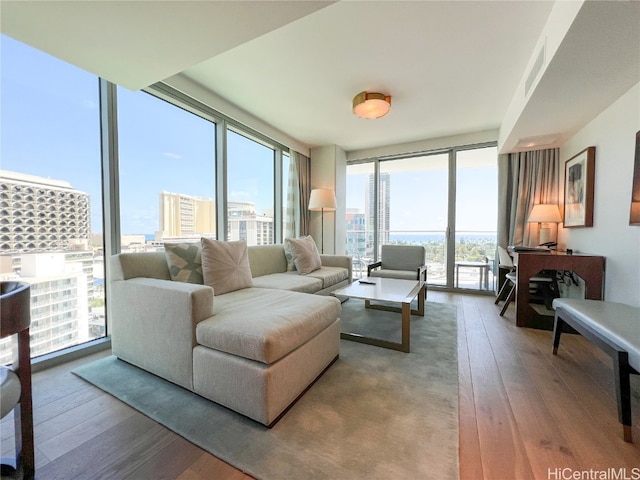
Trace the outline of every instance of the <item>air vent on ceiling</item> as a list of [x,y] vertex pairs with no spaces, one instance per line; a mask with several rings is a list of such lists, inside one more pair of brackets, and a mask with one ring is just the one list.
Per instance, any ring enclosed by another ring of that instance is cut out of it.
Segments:
[[528,96],[530,90],[532,86],[536,80],[544,64],[545,60],[545,42],[541,46],[535,61],[530,70],[527,76],[525,83],[525,97]]
[[513,147],[514,150],[531,149],[540,149],[545,147],[549,147],[555,144],[558,140],[558,136],[554,134],[546,134],[548,135],[543,135],[521,138],[516,141]]

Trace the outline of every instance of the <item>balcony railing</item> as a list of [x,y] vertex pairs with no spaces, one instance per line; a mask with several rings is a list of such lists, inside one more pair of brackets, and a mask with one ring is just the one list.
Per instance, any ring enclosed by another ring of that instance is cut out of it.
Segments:
[[[426,249],[426,262],[428,269],[428,284],[447,286],[446,232],[442,230],[397,231],[393,230],[380,232],[378,238],[378,254],[374,253],[374,244],[375,232],[366,230],[348,230],[346,234],[347,238],[347,253],[353,257],[353,278],[359,278],[367,275],[367,265],[380,257],[379,249],[382,244],[417,245],[423,245]],[[456,262],[464,262],[458,266],[454,268],[454,277],[451,284],[459,288],[481,290],[494,289],[496,269],[494,258],[496,247],[496,231],[465,231],[456,233],[454,267]],[[487,266],[475,265],[475,262],[487,263]]]

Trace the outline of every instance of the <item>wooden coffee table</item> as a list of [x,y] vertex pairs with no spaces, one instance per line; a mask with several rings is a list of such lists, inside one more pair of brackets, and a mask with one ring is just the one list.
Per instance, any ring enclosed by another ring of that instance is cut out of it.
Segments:
[[[426,287],[424,281],[373,277],[367,277],[355,281],[347,287],[333,291],[332,295],[365,300],[365,308],[397,312],[402,313],[402,342],[398,343],[347,332],[341,332],[341,338],[344,339],[409,353],[410,349],[410,314],[424,316],[425,310],[425,291]],[[402,307],[396,307],[384,305],[372,304],[371,301],[379,301],[400,303]],[[411,303],[417,295],[418,301],[418,310],[411,309]]]

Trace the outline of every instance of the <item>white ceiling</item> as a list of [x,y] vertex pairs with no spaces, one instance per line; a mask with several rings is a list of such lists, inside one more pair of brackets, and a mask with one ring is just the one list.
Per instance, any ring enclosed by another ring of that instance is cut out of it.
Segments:
[[[348,151],[503,128],[504,121],[555,2],[548,1],[359,1],[323,2],[301,1],[18,1],[4,0],[0,3],[2,32],[130,89],[138,89],[170,77],[185,77],[309,147],[334,144]],[[640,2],[588,2],[583,5],[528,101],[501,135],[506,152],[522,137],[545,136],[555,147],[640,80]],[[392,95],[392,113],[378,121],[360,119],[351,114],[351,98],[364,89]]]

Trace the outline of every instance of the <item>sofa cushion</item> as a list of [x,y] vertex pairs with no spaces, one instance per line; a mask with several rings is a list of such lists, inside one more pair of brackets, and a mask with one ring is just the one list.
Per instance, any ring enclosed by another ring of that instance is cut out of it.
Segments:
[[165,243],[164,247],[171,280],[197,284],[203,284],[203,275],[200,243]]
[[270,274],[259,277],[253,278],[253,287],[268,288],[293,291],[307,293],[315,293],[323,288],[323,284],[322,279],[310,275],[308,276],[299,275],[295,270],[291,272]]
[[301,274],[308,274],[322,267],[320,255],[317,249],[315,242],[311,236],[296,238],[297,239],[289,238],[285,239],[286,248],[290,249],[296,269]]
[[281,244],[271,244],[269,245],[254,245],[248,247],[248,255],[252,274],[254,278],[275,273],[283,273],[287,271],[286,259],[284,252],[284,246]]
[[216,296],[237,290],[253,286],[250,266],[248,256],[246,241],[237,241],[225,242],[202,237],[202,259],[204,284],[213,287]]
[[339,316],[341,308],[339,300],[334,297],[310,295],[296,292],[259,288],[250,288],[236,291],[217,297],[214,307],[214,316],[199,323],[196,328],[196,340],[201,345],[231,354],[268,364],[272,364],[308,341],[333,323]]
[[305,278],[313,277],[322,281],[322,288],[327,288],[337,284],[342,281],[347,280],[349,274],[347,269],[340,267],[330,267],[322,266],[321,268],[309,274]]

